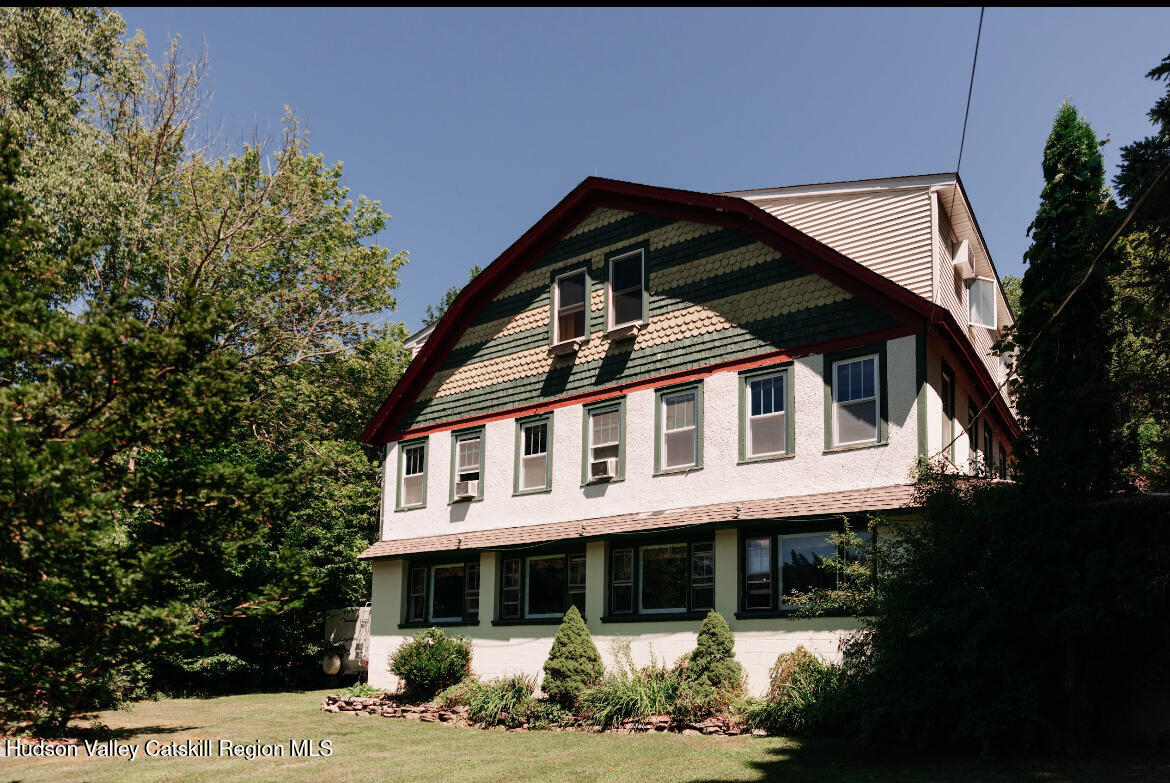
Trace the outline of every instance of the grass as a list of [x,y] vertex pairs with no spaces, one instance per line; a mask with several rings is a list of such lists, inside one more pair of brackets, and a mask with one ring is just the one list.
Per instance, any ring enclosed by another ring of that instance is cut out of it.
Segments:
[[366,781],[598,781],[603,783],[669,781],[713,783],[717,781],[798,781],[805,783],[849,781],[1045,781],[1128,781],[1170,779],[1170,760],[1149,755],[1119,754],[1090,761],[1061,760],[982,766],[966,760],[895,758],[885,749],[864,751],[845,741],[798,741],[779,738],[720,738],[647,735],[480,731],[369,716],[321,713],[318,709],[323,692],[248,695],[202,700],[166,700],[140,703],[127,711],[102,713],[98,718],[113,730],[115,740],[142,746],[151,739],[166,742],[197,738],[288,743],[290,739],[331,740],[334,751],[330,758],[237,759],[229,758],[176,759],[142,758],[132,761],[85,757],[84,747],[76,759],[0,758],[0,781],[84,781],[92,783],[132,781],[280,781],[284,783],[329,780]]

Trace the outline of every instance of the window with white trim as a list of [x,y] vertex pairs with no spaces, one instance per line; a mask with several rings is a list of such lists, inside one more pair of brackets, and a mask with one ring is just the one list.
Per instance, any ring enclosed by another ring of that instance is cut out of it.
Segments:
[[996,280],[978,277],[972,279],[968,284],[969,325],[993,329],[997,328],[996,309]]
[[697,465],[697,443],[698,431],[697,390],[691,389],[677,392],[663,393],[660,398],[662,422],[660,447],[661,451],[661,469],[665,471],[685,469]]
[[501,620],[541,619],[560,620],[570,605],[577,606],[583,616],[585,611],[585,554],[558,554],[506,557],[502,560],[499,616]]
[[599,409],[589,411],[589,453],[591,462],[609,458],[618,458],[620,453],[620,439],[621,435],[620,416],[620,408],[616,407]]
[[554,281],[554,332],[553,343],[559,343],[584,337],[586,330],[587,306],[587,276],[585,270],[559,275]]
[[518,489],[522,492],[546,489],[548,485],[548,446],[549,424],[548,419],[520,424],[520,445],[521,449],[518,484]]
[[644,251],[640,249],[612,258],[609,263],[609,328],[613,329],[621,326],[642,322],[644,318],[644,300],[643,293],[644,271]]
[[956,389],[954,373],[944,361],[941,370],[941,386],[940,393],[942,405],[942,446],[947,449],[948,456],[953,460],[954,454],[954,428],[956,400]]
[[[845,559],[855,561],[864,554],[848,550],[843,552],[833,539],[834,532],[819,531],[806,533],[753,535],[744,537],[741,553],[743,581],[741,591],[741,607],[746,612],[792,608],[784,599],[795,592],[806,593],[815,588],[832,589],[838,586],[840,571],[833,563],[840,563],[843,554]],[[865,542],[869,537],[869,531],[858,531],[857,535]]]
[[482,439],[479,433],[462,435],[456,437],[456,465],[457,481],[479,480],[481,476],[481,469]]
[[609,615],[657,614],[671,614],[707,611],[714,608],[715,565],[713,540],[612,546],[610,552],[609,589]]
[[404,509],[423,506],[425,502],[426,444],[424,443],[402,446],[402,471],[399,490],[399,507]]
[[480,569],[478,560],[440,564],[412,564],[408,570],[406,617],[407,623],[442,622],[472,622],[478,617],[480,584]]
[[833,366],[833,406],[832,425],[834,433],[833,443],[838,446],[877,442],[880,435],[878,365],[878,355],[864,357],[835,362]]
[[782,372],[772,375],[750,378],[746,382],[746,392],[748,400],[747,421],[745,437],[745,457],[749,459],[763,457],[785,455],[788,450],[787,436],[788,428],[786,404],[787,398],[786,389],[787,373]]

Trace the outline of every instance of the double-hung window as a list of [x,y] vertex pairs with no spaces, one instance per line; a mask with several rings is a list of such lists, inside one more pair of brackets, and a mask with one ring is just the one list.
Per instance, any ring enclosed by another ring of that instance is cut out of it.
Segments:
[[942,445],[946,450],[953,463],[954,457],[954,432],[955,410],[955,378],[953,370],[943,361],[941,371],[940,393],[942,405]]
[[657,472],[683,471],[701,467],[702,443],[701,423],[702,385],[683,389],[663,390],[658,392],[656,467]]
[[624,473],[623,456],[623,430],[624,398],[613,402],[607,401],[585,407],[585,430],[584,435],[585,449],[585,463],[583,467],[583,483],[617,479],[622,478]]
[[833,395],[834,405],[833,424],[835,446],[875,442],[879,439],[877,364],[878,356],[869,356],[852,360],[836,362],[833,366]]
[[636,545],[612,544],[610,548],[609,581],[609,615],[664,615],[707,611],[714,608],[715,561],[713,540],[700,540]]
[[407,623],[455,623],[474,622],[478,616],[480,566],[478,559],[470,561],[429,564],[411,564],[408,571],[406,619]]
[[585,270],[580,270],[561,275],[555,278],[553,286],[553,344],[582,339],[586,336],[588,309],[588,277]]
[[792,397],[790,366],[746,373],[741,374],[740,419],[740,461],[747,461],[792,455],[792,414],[790,410]]
[[608,322],[610,330],[629,325],[642,323],[645,319],[644,284],[645,253],[642,248],[612,257],[609,261],[609,303]]
[[484,430],[480,428],[475,430],[455,433],[453,439],[452,501],[460,499],[460,490],[468,490],[477,500],[483,496],[483,450]]
[[581,553],[559,553],[519,557],[505,556],[502,560],[500,588],[499,618],[504,621],[517,620],[560,620],[571,604],[585,615],[585,555]]
[[427,441],[425,440],[400,444],[399,465],[400,470],[397,508],[402,509],[419,508],[426,505],[426,459]]
[[[819,531],[806,533],[745,535],[742,540],[742,580],[740,598],[741,609],[746,612],[792,608],[784,599],[796,592],[805,593],[815,588],[831,589],[838,586],[839,571],[835,565],[843,554],[847,557],[858,557],[857,553],[849,552],[841,553],[832,538],[834,532]],[[869,536],[864,530],[858,534],[864,540]]]
[[543,491],[550,488],[551,470],[551,418],[546,416],[542,418],[518,422],[517,439],[517,463],[515,467],[515,492],[519,494]]
[[985,463],[985,469],[990,476],[994,463],[994,447],[993,430],[990,422],[984,422],[983,456]]

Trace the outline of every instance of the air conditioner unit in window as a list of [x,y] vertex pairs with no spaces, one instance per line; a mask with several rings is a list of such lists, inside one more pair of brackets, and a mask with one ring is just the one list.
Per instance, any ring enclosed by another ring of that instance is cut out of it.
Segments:
[[478,496],[478,480],[469,480],[465,481],[457,481],[455,487],[455,499],[472,499]]
[[964,281],[974,278],[976,274],[973,255],[970,251],[969,243],[966,239],[953,245],[952,252],[953,266],[956,274]]
[[616,477],[617,462],[617,458],[612,457],[604,459],[590,462],[590,477],[591,481],[611,480]]

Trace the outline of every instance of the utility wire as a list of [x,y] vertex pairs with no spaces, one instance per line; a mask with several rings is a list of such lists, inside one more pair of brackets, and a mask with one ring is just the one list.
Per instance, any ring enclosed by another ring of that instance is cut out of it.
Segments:
[[961,167],[961,163],[972,95],[982,27],[985,7],[981,7],[976,42],[971,70],[967,100],[962,130],[958,159],[955,170],[957,174]]
[[[1002,390],[1013,376],[1018,374],[1019,359],[1026,355],[1031,350],[1042,335],[1052,324],[1079,290],[1087,283],[1100,260],[1129,223],[1146,199],[1154,190],[1163,177],[1170,169],[1170,163],[1167,163],[1137,200],[1133,202],[1123,219],[1106,242],[1094,257],[1084,276],[1067,295],[1026,347],[1017,356],[1013,366],[988,400],[975,416],[977,422],[991,404],[992,399]],[[932,459],[949,450],[952,445],[968,432],[967,428],[960,426],[960,433],[938,451],[931,455]]]

